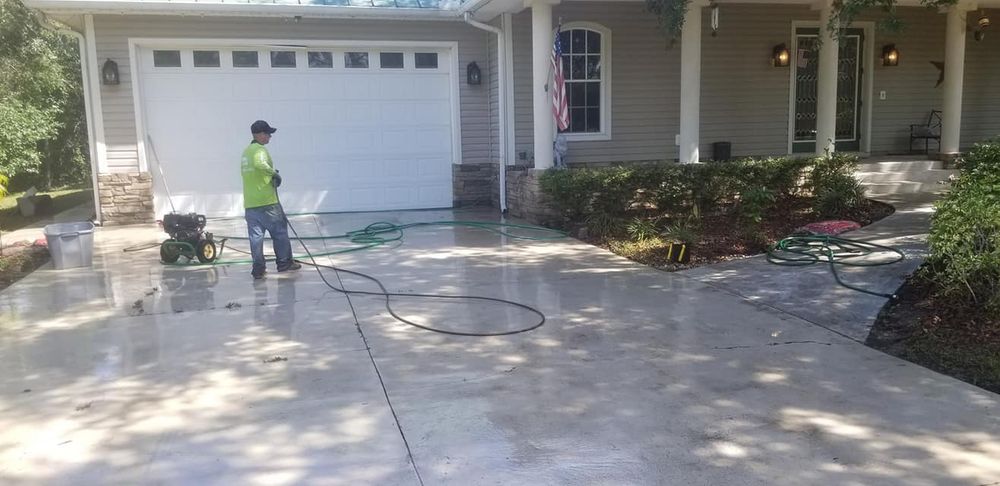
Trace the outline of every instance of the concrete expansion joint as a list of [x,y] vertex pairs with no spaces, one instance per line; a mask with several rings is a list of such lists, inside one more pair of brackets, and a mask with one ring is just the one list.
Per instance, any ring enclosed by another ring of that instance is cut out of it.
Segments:
[[744,349],[758,348],[770,346],[780,346],[800,344],[811,344],[831,346],[835,343],[814,341],[812,340],[807,340],[805,341],[797,341],[773,342],[760,345],[740,345],[724,347],[715,346],[711,349],[721,350]]

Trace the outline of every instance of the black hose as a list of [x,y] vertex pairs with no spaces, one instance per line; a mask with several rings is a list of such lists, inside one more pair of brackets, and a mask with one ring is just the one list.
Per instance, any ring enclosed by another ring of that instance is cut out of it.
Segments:
[[[315,258],[286,216],[282,207],[282,216],[298,242],[303,247],[311,262],[296,260],[300,263],[314,267],[322,280],[330,289],[348,295],[357,295],[380,296],[385,297],[385,308],[393,318],[405,324],[421,329],[448,335],[480,337],[503,336],[518,334],[534,330],[545,324],[546,318],[544,314],[531,306],[508,300],[490,297],[464,295],[426,294],[389,292],[379,279],[367,274],[330,265],[323,265],[316,262]],[[435,299],[471,300],[502,303],[526,310],[535,314],[539,317],[539,321],[528,327],[507,331],[488,333],[484,332],[480,333],[452,331],[419,324],[404,318],[394,311],[391,304],[391,297],[409,297]],[[330,269],[337,273],[341,272],[364,278],[373,282],[380,288],[382,292],[375,292],[352,290],[339,287],[329,282],[321,269]]]

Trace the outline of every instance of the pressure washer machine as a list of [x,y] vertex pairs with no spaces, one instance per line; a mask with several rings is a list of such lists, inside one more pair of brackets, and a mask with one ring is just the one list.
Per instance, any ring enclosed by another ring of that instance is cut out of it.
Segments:
[[192,259],[196,258],[202,263],[212,263],[220,256],[225,243],[224,239],[217,248],[212,233],[203,231],[206,225],[206,216],[195,213],[184,214],[170,213],[163,216],[162,222],[164,231],[171,237],[160,244],[160,252],[161,260],[165,263],[175,263],[182,256]]

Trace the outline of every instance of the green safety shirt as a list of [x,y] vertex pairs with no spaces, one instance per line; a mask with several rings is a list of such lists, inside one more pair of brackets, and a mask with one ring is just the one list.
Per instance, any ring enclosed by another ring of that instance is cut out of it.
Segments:
[[272,160],[268,152],[264,146],[254,141],[242,152],[241,167],[245,208],[253,208],[277,204],[278,200],[276,190],[271,183],[272,177],[275,173]]

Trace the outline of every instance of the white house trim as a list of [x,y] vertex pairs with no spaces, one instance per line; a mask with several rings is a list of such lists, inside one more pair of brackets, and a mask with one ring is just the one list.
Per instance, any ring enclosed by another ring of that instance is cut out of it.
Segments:
[[88,71],[93,123],[94,123],[94,141],[96,150],[97,166],[100,173],[108,173],[108,167],[101,90],[101,79],[99,73],[94,22],[93,15],[84,15],[85,34],[87,53],[86,63],[89,67]]
[[401,20],[411,19],[461,21],[462,10],[407,8],[395,8],[299,5],[288,4],[234,3],[206,3],[186,2],[101,0],[96,1],[82,0],[33,0],[26,2],[28,6],[52,13],[76,13],[124,15],[131,14],[156,15],[174,15],[251,17],[296,17]]

